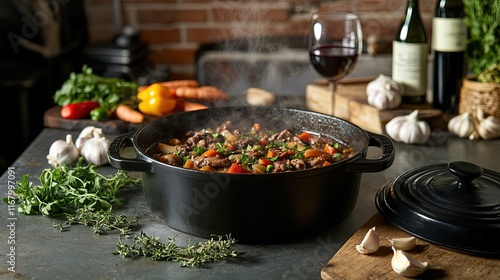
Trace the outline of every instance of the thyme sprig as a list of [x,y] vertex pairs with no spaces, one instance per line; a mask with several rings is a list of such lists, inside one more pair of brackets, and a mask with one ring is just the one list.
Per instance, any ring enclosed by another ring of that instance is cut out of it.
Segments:
[[80,224],[91,227],[94,231],[94,234],[103,234],[109,231],[118,230],[121,235],[125,235],[131,233],[131,228],[137,226],[139,219],[136,217],[128,217],[124,215],[116,215],[112,212],[112,208],[107,209],[95,210],[91,208],[85,207],[77,209],[75,214],[65,213],[68,220],[66,223],[69,225],[76,224]]
[[213,262],[230,257],[236,257],[239,253],[232,247],[237,241],[229,235],[225,236],[218,236],[217,239],[212,238],[204,242],[197,242],[184,247],[176,245],[176,238],[170,238],[168,243],[160,242],[157,237],[147,235],[141,231],[140,235],[134,235],[132,245],[124,243],[120,238],[117,244],[116,250],[113,254],[131,258],[140,256],[149,257],[155,261],[167,261],[180,262],[182,267],[188,267],[201,266],[206,263]]

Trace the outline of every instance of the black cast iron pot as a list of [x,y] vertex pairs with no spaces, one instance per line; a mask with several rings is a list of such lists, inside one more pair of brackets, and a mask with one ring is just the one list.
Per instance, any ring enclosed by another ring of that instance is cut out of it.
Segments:
[[[362,172],[377,172],[387,169],[394,161],[394,149],[392,141],[385,136],[368,133],[354,124],[335,117],[303,110],[273,107],[219,107],[170,115],[148,123],[134,133],[114,138],[108,153],[110,164],[119,169],[142,172],[145,199],[152,214],[170,227],[189,234],[205,237],[230,234],[241,242],[250,243],[276,242],[307,235],[329,228],[343,220],[352,212],[356,202]],[[187,131],[215,127],[228,120],[237,128],[249,127],[255,123],[260,123],[264,129],[271,129],[278,131],[289,128],[296,133],[304,131],[319,133],[330,136],[354,148],[358,153],[353,157],[325,167],[293,172],[264,174],[232,174],[198,171],[170,165],[154,160],[147,152],[159,142],[184,135]],[[366,159],[367,150],[370,145],[382,148],[382,156],[377,159]],[[124,150],[132,148],[135,152],[135,158],[122,156]]]

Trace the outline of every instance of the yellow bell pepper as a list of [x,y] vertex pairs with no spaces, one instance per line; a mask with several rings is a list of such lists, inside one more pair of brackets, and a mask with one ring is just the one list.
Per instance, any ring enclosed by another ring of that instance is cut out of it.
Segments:
[[175,109],[177,101],[172,97],[169,89],[165,87],[158,83],[154,83],[138,93],[137,98],[141,101],[138,105],[138,109],[143,113],[148,115],[159,116],[164,116],[170,113]]

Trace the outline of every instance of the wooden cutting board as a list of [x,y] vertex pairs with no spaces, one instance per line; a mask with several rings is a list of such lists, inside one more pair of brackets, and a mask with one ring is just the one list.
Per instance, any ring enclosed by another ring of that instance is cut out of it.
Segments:
[[93,126],[102,128],[104,134],[120,134],[129,132],[134,131],[141,127],[142,125],[155,119],[158,117],[146,116],[145,122],[142,124],[134,124],[130,123],[117,119],[112,119],[100,122],[94,121],[89,118],[83,119],[66,119],[62,117],[60,113],[62,107],[56,106],[51,108],[44,113],[44,127],[65,129],[66,130],[81,130],[88,126]]
[[366,91],[366,87],[369,82],[375,79],[373,76],[366,78],[357,78],[345,79],[338,84],[336,93],[334,95],[327,84],[319,82],[306,86],[306,106],[310,110],[338,117],[349,121],[368,131],[381,134],[383,133],[385,124],[395,117],[410,114],[414,109],[419,109],[419,118],[429,123],[432,128],[444,128],[443,115],[442,111],[436,109],[432,109],[431,105],[427,103],[415,105],[411,104],[401,104],[398,108],[387,110],[380,110],[375,107],[368,104]]
[[[389,242],[386,238],[409,237],[409,234],[391,225],[387,220],[377,213],[367,222],[346,242],[321,271],[321,278],[326,280],[335,279],[407,279],[393,271],[391,265],[391,260],[393,253]],[[496,279],[500,279],[500,259],[480,257],[464,254],[446,249],[421,240],[417,238],[416,247],[408,252],[418,260],[429,262],[430,269],[429,269],[415,279],[479,279],[483,280]],[[373,254],[367,255],[361,255],[354,247],[361,242],[368,230],[375,227],[380,239],[380,247],[378,251]]]

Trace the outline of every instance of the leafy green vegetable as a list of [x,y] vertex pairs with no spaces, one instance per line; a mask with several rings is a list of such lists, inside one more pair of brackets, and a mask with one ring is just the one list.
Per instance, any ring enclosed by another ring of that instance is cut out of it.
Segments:
[[134,236],[132,245],[125,244],[120,239],[116,249],[115,255],[120,255],[124,257],[135,257],[139,256],[150,257],[155,261],[159,261],[164,260],[168,261],[181,262],[181,266],[186,266],[191,267],[196,266],[200,266],[206,263],[215,261],[229,257],[235,257],[239,254],[232,248],[236,241],[229,235],[224,238],[219,235],[217,241],[213,238],[204,242],[198,242],[185,247],[177,246],[173,237],[167,244],[159,241],[157,237],[152,237],[148,236],[142,231],[139,236]]
[[500,1],[496,0],[484,0],[480,1],[474,0],[464,0],[464,10],[466,14],[466,23],[469,28],[469,38],[467,52],[468,62],[473,73],[477,76],[482,72],[496,64],[500,66]]
[[60,165],[56,167],[43,170],[40,176],[40,186],[34,186],[28,179],[29,175],[25,174],[17,184],[18,186],[14,191],[17,196],[16,201],[19,213],[26,214],[40,214],[48,216],[63,213],[73,213],[76,209],[85,207],[97,210],[107,210],[114,205],[120,205],[121,203],[117,196],[120,189],[128,185],[141,185],[141,180],[130,177],[125,171],[118,170],[115,175],[107,177],[95,171],[99,166],[91,164],[84,165],[84,161],[81,157],[76,165],[72,167],[65,165]]
[[99,102],[100,106],[108,110],[113,110],[119,104],[125,101],[133,100],[136,97],[138,84],[118,78],[105,77],[94,74],[92,69],[84,64],[81,73],[71,73],[68,79],[64,83],[60,89],[56,91],[53,97],[55,103],[60,106],[63,106],[71,103],[85,101],[95,101]]

